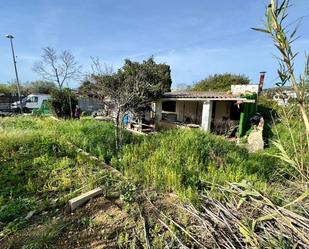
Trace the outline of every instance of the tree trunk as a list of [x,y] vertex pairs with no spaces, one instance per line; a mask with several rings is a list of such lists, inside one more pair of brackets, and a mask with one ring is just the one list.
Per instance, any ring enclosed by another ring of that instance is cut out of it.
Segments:
[[71,120],[73,118],[73,114],[72,105],[71,96],[69,96],[69,104],[70,112]]

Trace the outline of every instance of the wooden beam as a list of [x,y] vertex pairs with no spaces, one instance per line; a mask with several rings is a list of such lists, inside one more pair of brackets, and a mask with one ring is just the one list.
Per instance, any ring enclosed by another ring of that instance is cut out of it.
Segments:
[[99,187],[92,190],[74,198],[70,200],[69,201],[69,205],[71,209],[71,211],[73,211],[78,207],[82,205],[88,201],[90,200],[90,199],[102,194],[103,193],[103,189]]

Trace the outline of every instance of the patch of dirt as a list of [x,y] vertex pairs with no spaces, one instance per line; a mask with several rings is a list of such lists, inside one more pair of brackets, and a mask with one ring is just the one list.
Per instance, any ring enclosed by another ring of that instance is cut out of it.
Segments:
[[33,216],[30,220],[28,226],[0,242],[0,248],[18,248],[29,249],[42,248],[77,249],[92,248],[96,249],[107,248],[145,248],[146,240],[152,248],[181,248],[185,247],[192,248],[241,248],[245,245],[242,237],[239,233],[238,222],[242,215],[240,210],[230,208],[219,202],[210,200],[202,203],[200,210],[195,209],[192,205],[183,203],[175,194],[161,194],[151,190],[146,190],[142,193],[135,193],[133,202],[128,203],[118,199],[108,199],[102,196],[91,200],[86,204],[72,213],[64,211],[66,207],[47,213]]
[[129,233],[136,226],[134,221],[130,216],[125,209],[125,203],[118,200],[108,200],[103,197],[90,200],[84,207],[79,208],[73,213],[69,213],[65,211],[58,210],[57,212],[51,212],[38,215],[33,217],[29,222],[31,222],[28,227],[19,231],[0,242],[0,248],[9,248],[11,249],[27,247],[25,246],[32,244],[41,238],[49,227],[56,227],[59,223],[64,224],[59,234],[55,233],[56,237],[45,242],[51,247],[56,248],[113,248],[118,247],[117,241],[120,233]]

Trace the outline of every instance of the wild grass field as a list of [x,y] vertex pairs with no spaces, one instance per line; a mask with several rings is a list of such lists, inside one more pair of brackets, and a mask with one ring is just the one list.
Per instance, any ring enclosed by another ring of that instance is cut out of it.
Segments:
[[[139,248],[148,243],[157,248],[186,246],[212,248],[217,245],[224,245],[228,248],[243,246],[262,246],[281,245],[287,248],[306,245],[306,239],[303,235],[308,227],[303,223],[308,220],[308,204],[305,187],[299,181],[297,167],[289,167],[287,163],[278,156],[282,151],[274,145],[264,151],[256,154],[249,154],[246,149],[227,141],[223,138],[195,130],[181,130],[167,131],[151,136],[138,136],[122,131],[122,150],[115,152],[114,127],[111,123],[98,122],[90,119],[57,121],[50,118],[19,117],[0,119],[0,231],[0,243],[7,248],[63,248],[64,242],[67,248],[83,248],[90,237],[92,242],[111,241],[115,247],[121,246],[125,248],[135,245]],[[98,186],[104,186],[106,190],[105,196],[117,191],[116,200],[111,201],[102,197],[91,202],[71,216],[67,214],[65,205],[69,199]],[[90,159],[94,156],[111,165],[123,174],[125,180],[115,179],[110,172],[95,160]],[[283,123],[275,128],[287,147],[290,133]],[[102,210],[114,215],[115,223],[107,216],[102,218]],[[72,144],[88,153],[89,157],[80,153],[68,144]],[[290,154],[296,153],[292,145],[284,150]],[[278,217],[272,213],[278,212],[285,217],[283,221]],[[264,220],[257,222],[261,216]],[[277,232],[269,234],[272,229]],[[212,230],[219,225],[217,231]],[[308,167],[306,161],[303,166]]]

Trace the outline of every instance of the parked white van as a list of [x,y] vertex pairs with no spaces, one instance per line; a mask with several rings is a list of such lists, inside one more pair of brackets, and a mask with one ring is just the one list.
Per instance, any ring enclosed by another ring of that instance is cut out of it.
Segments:
[[[27,111],[31,111],[35,109],[39,109],[42,105],[43,101],[45,101],[50,98],[50,95],[46,94],[30,94],[22,100],[23,109],[24,109]],[[11,104],[11,109],[19,109],[19,102],[15,102]]]

